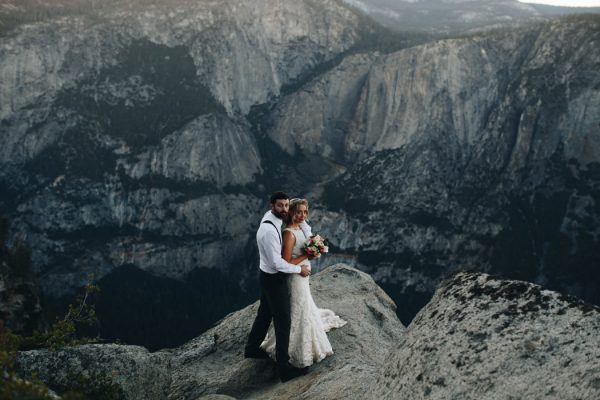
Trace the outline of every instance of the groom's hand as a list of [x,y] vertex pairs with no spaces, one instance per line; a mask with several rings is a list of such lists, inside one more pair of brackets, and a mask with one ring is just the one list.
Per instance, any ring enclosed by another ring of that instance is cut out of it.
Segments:
[[304,277],[306,277],[310,275],[310,268],[306,265],[301,265],[301,270],[300,275]]

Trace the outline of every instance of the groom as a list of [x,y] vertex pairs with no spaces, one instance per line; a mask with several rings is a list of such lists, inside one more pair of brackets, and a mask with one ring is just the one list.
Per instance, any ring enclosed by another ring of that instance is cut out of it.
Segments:
[[271,209],[264,215],[256,235],[260,258],[260,273],[259,280],[261,293],[259,308],[245,347],[245,358],[268,358],[268,354],[259,347],[264,339],[272,319],[274,326],[276,341],[276,360],[278,372],[282,383],[307,373],[308,368],[295,368],[289,362],[288,350],[291,320],[290,315],[290,297],[287,282],[287,274],[299,274],[305,277],[311,273],[306,265],[299,266],[288,263],[281,257],[282,243],[281,228],[283,219],[287,216],[289,205],[289,196],[282,192],[275,192],[270,197]]

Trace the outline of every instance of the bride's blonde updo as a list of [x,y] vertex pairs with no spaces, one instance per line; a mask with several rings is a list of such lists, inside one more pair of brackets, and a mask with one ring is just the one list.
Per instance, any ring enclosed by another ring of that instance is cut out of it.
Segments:
[[309,208],[309,204],[307,200],[306,199],[296,198],[292,198],[289,203],[288,216],[286,221],[285,221],[287,225],[291,224],[293,220],[293,217],[297,209],[300,205],[305,205],[307,209],[308,212]]

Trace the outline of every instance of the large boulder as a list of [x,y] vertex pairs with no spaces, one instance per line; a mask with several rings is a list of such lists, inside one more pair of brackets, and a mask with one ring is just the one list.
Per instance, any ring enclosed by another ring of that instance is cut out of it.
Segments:
[[127,399],[166,399],[170,380],[169,373],[169,358],[161,353],[149,353],[147,349],[140,346],[129,346],[114,344],[93,344],[65,348],[57,351],[39,350],[20,352],[17,361],[17,369],[20,375],[27,379],[33,373],[52,389],[57,389],[77,386],[83,381],[97,386],[106,385],[114,386],[122,391]]
[[385,363],[386,367],[372,388],[372,398],[381,399],[498,399],[600,399],[600,309],[577,300],[526,282],[494,279],[491,275],[475,273],[460,273],[447,280],[439,287],[430,303],[415,317],[402,340],[397,342]]

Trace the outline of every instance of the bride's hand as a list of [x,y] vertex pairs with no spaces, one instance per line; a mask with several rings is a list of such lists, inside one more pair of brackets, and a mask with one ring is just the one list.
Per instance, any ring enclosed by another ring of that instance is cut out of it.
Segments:
[[301,264],[301,270],[300,274],[301,276],[306,277],[310,275],[310,267],[307,265],[303,264],[302,266]]

